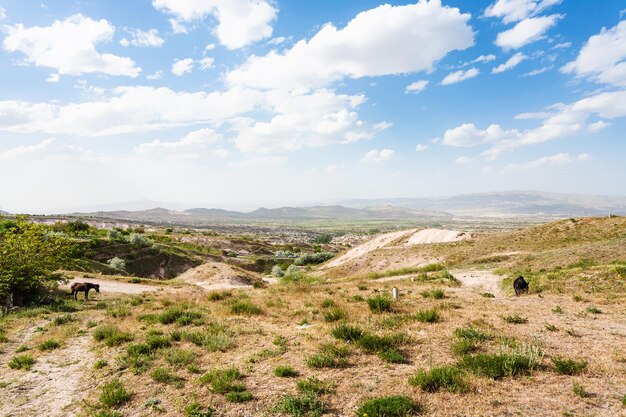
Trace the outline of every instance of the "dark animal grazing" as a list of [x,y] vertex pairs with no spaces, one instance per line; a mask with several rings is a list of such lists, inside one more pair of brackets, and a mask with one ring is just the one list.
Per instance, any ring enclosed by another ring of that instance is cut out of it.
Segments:
[[73,296],[76,301],[77,299],[77,293],[80,292],[84,292],[85,294],[85,300],[89,299],[88,298],[88,294],[91,289],[95,289],[96,292],[99,293],[99,284],[95,284],[87,282],[83,282],[85,283],[73,283],[71,286],[71,291]]
[[515,292],[515,295],[518,296],[523,293],[528,293],[529,288],[529,284],[528,283],[523,277],[524,276],[519,276],[514,282],[513,284]]

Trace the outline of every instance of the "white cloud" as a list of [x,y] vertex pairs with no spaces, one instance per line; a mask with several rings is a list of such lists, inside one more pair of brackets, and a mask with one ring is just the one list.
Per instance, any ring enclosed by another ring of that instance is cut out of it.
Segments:
[[254,42],[271,36],[273,31],[271,24],[276,18],[277,10],[270,1],[264,0],[153,0],[152,5],[159,10],[174,16],[170,22],[176,33],[187,32],[184,23],[202,20],[211,15],[219,22],[214,30],[214,35],[219,39],[220,43],[230,49],[238,49]]
[[520,164],[510,164],[505,167],[503,171],[504,173],[513,172],[527,171],[545,166],[556,166],[577,161],[589,160],[589,154],[584,153],[577,156],[564,153],[560,153],[555,155],[543,157],[535,160]]
[[52,73],[46,78],[46,82],[53,83],[55,83],[59,81],[60,79],[60,75],[57,73]]
[[576,59],[563,67],[561,71],[565,73],[572,73],[579,77],[584,77],[600,83],[609,84],[623,87],[626,86],[626,19],[610,29],[603,28],[599,34],[590,37],[586,44],[582,47]]
[[230,153],[225,149],[213,146],[223,141],[222,135],[209,128],[205,128],[190,132],[187,135],[176,141],[162,141],[157,139],[147,143],[143,143],[135,147],[135,151],[140,154],[147,155],[153,155],[177,158],[185,158],[194,159],[206,155],[225,157]]
[[498,34],[496,39],[495,44],[505,50],[514,49],[518,49],[526,45],[541,39],[545,37],[545,33],[553,26],[555,25],[562,15],[556,14],[532,18],[527,18],[519,22],[512,28]]
[[394,151],[390,149],[384,149],[380,150],[374,149],[368,152],[367,152],[365,156],[363,157],[362,161],[370,163],[376,163],[383,162],[390,159],[394,155]]
[[249,157],[240,161],[229,162],[228,167],[232,169],[241,169],[265,167],[279,165],[285,163],[287,160],[287,158],[282,156],[252,156],[254,157]]
[[205,48],[205,51],[211,51],[215,49],[216,47],[217,46],[213,43],[209,43],[211,44],[207,44]]
[[558,43],[553,46],[552,49],[566,49],[572,46],[572,43],[570,42],[560,42],[562,43]]
[[[530,119],[537,118],[542,119],[541,125],[527,130],[505,129],[495,123],[483,131],[472,124],[466,124],[445,131],[443,141],[445,145],[461,147],[484,145],[489,145],[488,149],[482,152],[482,156],[488,159],[493,160],[503,153],[511,151],[521,146],[526,146],[563,138],[577,134],[588,133],[594,133],[608,126],[607,120],[626,117],[626,91],[616,91],[597,94],[567,105],[561,104],[550,107],[551,111],[534,114],[530,113],[518,115],[517,119]],[[591,116],[595,116],[601,120],[590,121]]]
[[325,170],[327,173],[332,174],[340,173],[344,168],[345,167],[344,164],[333,164],[328,166],[327,166]]
[[456,157],[455,162],[457,164],[467,164],[473,162],[473,159],[466,156],[461,156],[457,158]]
[[273,51],[264,56],[252,56],[243,65],[227,74],[226,78],[231,85],[245,85],[260,88],[285,88],[290,89],[320,87],[347,77],[355,78],[407,73],[432,70],[435,63],[451,51],[466,49],[474,44],[474,34],[468,23],[470,15],[461,13],[458,9],[442,6],[440,0],[431,0],[403,6],[383,5],[360,13],[341,30],[329,23],[310,39],[297,42],[292,48],[282,52]]
[[207,57],[203,58],[198,61],[200,65],[202,70],[207,70],[213,67],[214,63],[214,58],[210,57]]
[[485,10],[484,16],[502,18],[504,24],[506,24],[522,20],[530,16],[534,16],[555,5],[560,4],[563,0],[498,0]]
[[540,68],[538,68],[529,72],[525,73],[524,76],[536,76],[541,74],[552,69],[553,67],[553,65],[549,65],[551,66],[547,66]]
[[416,147],[416,151],[419,152],[423,152],[429,149],[428,145],[424,144],[417,144]]
[[492,61],[496,59],[496,56],[492,54],[487,54],[489,55],[481,55],[472,61],[470,62],[473,63],[487,63]]
[[355,110],[366,100],[363,95],[353,96],[337,94],[329,90],[321,89],[308,94],[301,92],[287,92],[280,90],[267,91],[264,95],[264,106],[271,109],[274,114],[269,121],[243,119],[232,128],[237,132],[234,142],[240,150],[247,152],[293,151],[308,147],[316,147],[341,143],[349,143],[372,138],[376,133],[389,127],[387,123],[379,123],[371,126],[361,120]]
[[76,160],[86,159],[92,156],[93,153],[75,145],[67,145],[59,143],[55,138],[48,138],[39,143],[32,145],[23,145],[0,152],[0,161],[8,161],[23,158],[31,161],[33,157],[48,158],[61,157]]
[[6,19],[6,9],[5,9],[2,7],[0,7],[0,21]]
[[147,31],[143,31],[139,29],[125,29],[125,31],[131,35],[131,39],[122,38],[120,41],[121,45],[126,47],[132,45],[138,47],[158,47],[162,46],[165,42],[165,40],[159,36],[159,31],[156,29],[150,29]]
[[149,80],[157,80],[163,77],[163,72],[162,70],[158,70],[151,74],[149,74],[145,77]]
[[52,134],[64,134],[80,136],[100,136],[144,132],[198,123],[221,122],[249,112],[264,103],[264,96],[259,92],[241,89],[233,89],[222,92],[177,92],[165,87],[117,87],[107,94],[94,100],[77,103],[61,104],[57,102],[43,103],[31,103],[20,101],[0,101],[0,131],[18,132],[22,133],[41,132]]
[[283,37],[277,37],[270,39],[267,43],[271,45],[279,45],[285,42],[289,38]]
[[97,21],[91,19],[80,14],[76,14],[62,21],[56,20],[52,25],[44,27],[33,27],[27,28],[21,24],[5,27],[8,34],[3,42],[4,49],[10,52],[22,52],[25,56],[24,61],[37,66],[55,68],[60,75],[79,75],[85,73],[102,73],[110,75],[121,75],[135,77],[140,73],[141,69],[135,65],[132,59],[107,53],[101,53],[96,50],[96,44],[110,42],[115,32],[114,26],[105,19]]
[[441,85],[449,85],[458,83],[468,79],[476,77],[481,72],[477,68],[473,67],[467,70],[461,70],[453,72],[449,74],[441,81]]
[[405,90],[405,93],[418,93],[424,90],[428,84],[428,80],[419,80],[408,85]]
[[527,56],[520,52],[518,52],[509,59],[504,63],[492,69],[492,73],[496,74],[504,72],[511,69],[515,67],[528,58]]
[[171,70],[172,74],[177,76],[181,76],[187,73],[191,73],[193,69],[193,64],[194,60],[191,58],[182,59],[176,60],[172,66]]

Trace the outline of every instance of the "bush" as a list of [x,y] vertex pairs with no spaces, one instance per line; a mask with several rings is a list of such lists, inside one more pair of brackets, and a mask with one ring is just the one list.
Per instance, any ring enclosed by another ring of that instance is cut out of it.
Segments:
[[357,416],[362,417],[402,417],[418,415],[422,413],[422,407],[407,396],[401,395],[396,396],[390,396],[371,399],[363,403],[356,412]]
[[174,385],[178,387],[182,387],[185,379],[177,375],[165,368],[157,368],[152,371],[150,375],[154,381],[170,385]]
[[329,252],[318,252],[311,254],[305,253],[300,255],[299,257],[294,260],[294,264],[300,266],[314,264],[319,264],[324,262],[334,257],[336,254]]
[[367,299],[368,306],[372,312],[376,313],[391,312],[392,310],[392,301],[390,298],[382,296],[375,296]]
[[331,331],[332,336],[336,338],[347,342],[351,342],[359,340],[364,334],[363,330],[358,327],[345,324],[340,324],[333,328]]
[[390,349],[396,348],[404,342],[406,338],[405,334],[401,333],[397,333],[397,334],[380,336],[371,334],[364,334],[357,342],[358,346],[366,352],[369,353],[378,353],[386,351]]
[[128,238],[129,243],[133,245],[140,246],[151,246],[153,243],[150,239],[146,238],[143,234],[137,233],[131,233]]
[[323,317],[325,322],[335,322],[344,319],[346,316],[345,310],[341,309],[343,308],[336,307],[336,308],[331,309],[323,313]]
[[409,379],[409,383],[420,387],[423,391],[430,392],[435,392],[443,389],[455,393],[464,393],[470,391],[470,386],[466,379],[465,374],[462,370],[454,366],[443,366],[441,367],[433,368],[428,371],[423,370],[419,370],[416,375]]
[[297,381],[297,387],[298,391],[304,394],[308,393],[312,393],[316,395],[323,394],[331,393],[333,391],[331,385],[322,381],[315,377],[310,377],[305,380],[301,380]]
[[515,324],[524,324],[528,322],[528,319],[520,316],[518,314],[514,315],[510,315],[502,318],[508,323]]
[[140,317],[149,321],[154,320],[166,325],[175,323],[183,326],[198,322],[202,318],[202,314],[195,311],[189,310],[183,306],[171,306],[155,316],[144,316]]
[[467,354],[476,352],[478,349],[478,347],[473,340],[463,339],[459,339],[453,343],[452,348],[453,353],[457,355],[462,356]]
[[194,363],[196,355],[194,351],[179,349],[171,349],[165,354],[165,359],[169,364],[173,366],[180,367],[186,366]]
[[214,417],[215,413],[214,409],[210,407],[203,408],[196,401],[185,408],[185,417]]
[[284,395],[272,410],[275,413],[285,413],[294,417],[306,416],[315,417],[321,417],[324,413],[326,408],[324,404],[314,392],[307,392],[298,396],[288,395]]
[[328,298],[327,298],[323,300],[321,304],[322,307],[325,308],[335,307],[336,304],[335,303],[332,299]]
[[108,265],[112,268],[121,271],[125,271],[126,269],[126,263],[124,259],[118,257],[114,257],[108,261]]
[[281,267],[282,266],[276,265],[275,264],[272,268],[271,273],[272,276],[279,278],[283,277],[285,273]]
[[101,404],[106,407],[113,408],[118,407],[124,404],[130,400],[132,396],[132,393],[128,392],[123,385],[118,379],[117,379],[104,383],[101,388],[100,400]]
[[274,370],[274,375],[278,377],[296,377],[299,375],[298,372],[291,367],[289,366],[277,366]]
[[587,367],[587,361],[578,361],[569,359],[553,358],[552,357],[552,361],[555,367],[556,372],[563,375],[575,375],[579,374],[584,371]]
[[234,391],[242,391],[242,385],[235,383],[243,378],[243,376],[235,367],[222,369],[216,368],[203,375],[200,379],[201,383],[210,385],[212,391],[219,394],[225,394]]
[[454,336],[460,339],[470,340],[473,341],[482,342],[493,339],[494,337],[482,331],[471,326],[468,327],[455,329]]
[[341,347],[331,344],[325,344],[321,346],[318,354],[309,357],[306,362],[310,368],[341,368],[347,366],[347,358],[351,352],[347,347]]
[[100,359],[96,361],[93,366],[94,369],[99,369],[103,368],[108,365],[108,363],[107,361],[103,359]]
[[445,295],[444,290],[440,289],[434,289],[429,291],[424,291],[420,294],[425,298],[428,298],[441,299],[445,298]]
[[11,369],[15,369],[30,370],[35,362],[34,358],[28,354],[21,355],[15,356],[9,361],[8,365]]
[[411,316],[411,318],[420,322],[435,323],[440,321],[440,316],[437,310],[433,309],[427,310],[420,310]]
[[182,334],[182,339],[189,341],[194,344],[202,347],[211,352],[221,351],[224,352],[233,346],[234,342],[231,336],[227,331],[225,327],[217,323],[211,323],[206,327],[204,332],[186,332]]
[[165,348],[171,346],[170,338],[166,336],[158,335],[152,334],[154,335],[149,335],[146,339],[146,343],[151,350],[155,350]]
[[215,291],[210,293],[207,297],[209,301],[220,301],[233,296],[231,291]]
[[239,315],[247,315],[249,316],[254,315],[258,315],[262,314],[262,309],[256,305],[246,302],[242,301],[238,301],[233,303],[231,307],[231,313]]
[[281,283],[296,283],[304,281],[306,279],[306,275],[298,267],[294,265],[290,265],[284,272],[283,276],[281,278]]
[[74,321],[74,319],[71,315],[67,314],[59,316],[58,316],[54,318],[53,323],[58,326],[59,325],[67,324],[68,323]]
[[114,326],[109,325],[106,325],[96,328],[93,333],[93,336],[96,341],[104,341],[107,346],[111,347],[120,345],[124,343],[132,340],[132,336],[129,333],[123,332],[118,328]]
[[328,234],[321,234],[313,239],[312,242],[312,243],[317,244],[327,244],[331,243],[332,239],[332,236]]
[[471,372],[478,375],[494,379],[499,379],[508,376],[514,377],[528,374],[536,368],[541,358],[541,353],[537,348],[531,347],[516,350],[512,352],[496,354],[479,354],[475,356],[465,356],[458,364],[458,366]]
[[225,397],[228,401],[236,403],[246,402],[251,400],[253,399],[253,395],[248,391],[244,389],[245,390],[242,390],[232,391],[225,394]]
[[58,348],[62,345],[61,344],[60,342],[54,339],[49,339],[42,342],[37,346],[39,350],[43,351],[48,350],[53,350]]

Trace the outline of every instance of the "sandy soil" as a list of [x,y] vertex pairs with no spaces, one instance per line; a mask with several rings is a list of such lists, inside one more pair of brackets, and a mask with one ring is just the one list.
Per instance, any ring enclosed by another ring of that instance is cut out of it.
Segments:
[[207,262],[180,275],[175,279],[178,281],[198,286],[205,290],[229,289],[251,287],[254,282],[263,280],[258,274],[240,269],[220,262]]
[[411,246],[419,244],[439,243],[459,241],[462,240],[471,239],[471,234],[452,230],[436,229],[425,229],[417,232],[412,235],[405,244],[405,246]]
[[503,293],[500,287],[501,277],[488,271],[474,270],[467,270],[465,271],[458,270],[449,272],[461,282],[463,286],[475,291],[492,293],[495,297],[502,297]]

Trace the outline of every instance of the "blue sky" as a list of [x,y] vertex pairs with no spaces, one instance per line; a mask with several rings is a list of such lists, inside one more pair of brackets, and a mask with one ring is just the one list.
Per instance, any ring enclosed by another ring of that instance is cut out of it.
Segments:
[[134,200],[162,201],[176,207],[209,206],[241,209],[290,204],[330,203],[353,198],[412,197],[520,189],[597,194],[626,195],[623,160],[626,155],[626,1],[525,0],[388,2],[358,1],[217,0],[57,1],[3,0],[0,5],[0,209],[18,212],[53,212]]

